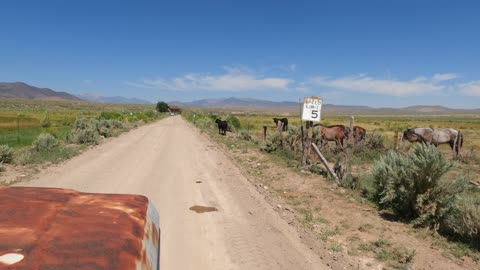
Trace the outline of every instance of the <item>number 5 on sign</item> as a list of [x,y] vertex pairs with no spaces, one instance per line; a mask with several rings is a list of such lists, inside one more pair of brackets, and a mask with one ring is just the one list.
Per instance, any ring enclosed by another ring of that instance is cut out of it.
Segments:
[[304,101],[302,115],[302,120],[307,121],[309,121],[320,122],[321,116],[322,99],[315,97],[307,97],[309,98],[304,98]]

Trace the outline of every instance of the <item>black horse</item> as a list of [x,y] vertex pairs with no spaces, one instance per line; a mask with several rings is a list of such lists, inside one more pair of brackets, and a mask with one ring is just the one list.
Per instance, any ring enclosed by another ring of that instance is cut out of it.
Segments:
[[219,134],[224,135],[226,135],[226,131],[230,128],[228,128],[228,123],[229,122],[218,119],[216,119],[215,123],[217,124],[219,132]]
[[288,129],[288,119],[286,118],[273,118],[273,120],[277,127],[279,126],[279,122],[282,123],[282,129],[283,131],[287,131]]

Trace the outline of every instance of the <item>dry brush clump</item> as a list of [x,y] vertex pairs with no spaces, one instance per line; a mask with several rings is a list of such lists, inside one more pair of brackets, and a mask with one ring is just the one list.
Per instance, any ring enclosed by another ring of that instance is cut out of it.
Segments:
[[412,221],[415,226],[432,228],[437,231],[452,235],[461,240],[467,240],[471,243],[477,243],[475,247],[479,248],[480,238],[480,193],[477,189],[471,190],[468,180],[463,177],[449,178],[446,173],[452,168],[452,164],[447,161],[435,146],[424,144],[417,144],[413,153],[406,155],[391,151],[375,163],[372,171],[374,182],[374,200],[383,208],[391,209],[400,217]]
[[97,144],[101,136],[105,138],[113,136],[115,130],[124,128],[124,124],[120,120],[112,119],[102,119],[98,120],[88,119],[77,119],[74,124],[71,132],[68,137],[68,140],[73,143],[80,144]]
[[31,148],[35,151],[39,152],[48,151],[52,149],[57,146],[58,146],[59,142],[57,138],[55,138],[52,134],[48,133],[41,133],[37,138],[32,144],[33,148]]
[[0,145],[0,163],[11,163],[13,160],[13,149],[7,145]]
[[423,144],[418,144],[415,149],[414,153],[408,156],[392,151],[375,163],[372,171],[376,190],[375,198],[382,208],[390,208],[398,215],[405,218],[410,218],[420,225],[438,225],[438,220],[442,218],[452,205],[452,201],[458,193],[463,191],[465,185],[463,180],[449,180],[442,176],[452,167],[434,146]]
[[266,152],[269,153],[273,152],[282,147],[283,147],[283,143],[284,139],[282,134],[279,130],[278,132],[276,132],[272,135],[267,136],[265,144],[261,147],[261,150]]
[[97,144],[100,136],[98,132],[97,127],[93,120],[85,119],[77,119],[75,122],[72,130],[68,137],[68,140],[73,143],[80,144]]
[[237,135],[238,138],[242,140],[253,141],[253,138],[252,137],[247,130],[242,129],[240,130],[239,131]]
[[480,249],[480,192],[478,190],[471,190],[462,195],[455,201],[453,209],[442,223],[441,230],[448,234],[459,238],[465,242],[469,243],[477,249]]

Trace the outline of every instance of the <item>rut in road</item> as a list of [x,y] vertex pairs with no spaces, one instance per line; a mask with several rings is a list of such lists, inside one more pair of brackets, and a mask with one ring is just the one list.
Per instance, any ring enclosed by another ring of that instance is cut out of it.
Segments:
[[[238,169],[209,139],[180,117],[175,116],[144,126],[104,143],[61,165],[47,169],[30,182],[21,184],[31,186],[69,188],[87,192],[124,193],[142,194],[148,196],[156,206],[159,211],[161,219],[161,269],[193,269],[198,270],[223,269],[324,269],[324,265],[300,240],[296,231],[283,220],[251,185]],[[215,207],[218,211],[198,213],[189,210],[193,206]]]

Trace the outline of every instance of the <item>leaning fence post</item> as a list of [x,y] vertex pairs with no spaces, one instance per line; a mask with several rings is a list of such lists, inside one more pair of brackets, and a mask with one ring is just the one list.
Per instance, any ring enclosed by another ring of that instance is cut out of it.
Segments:
[[330,175],[334,177],[337,184],[340,185],[338,176],[335,173],[329,166],[327,161],[321,153],[319,149],[318,148],[315,143],[311,143],[315,151],[324,165],[327,169],[327,170],[330,174]]

